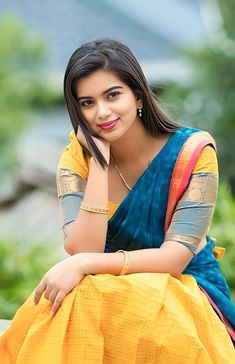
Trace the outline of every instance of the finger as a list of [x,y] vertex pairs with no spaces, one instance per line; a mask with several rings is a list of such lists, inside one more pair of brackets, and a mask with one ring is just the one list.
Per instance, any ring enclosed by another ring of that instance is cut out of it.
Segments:
[[81,145],[86,147],[87,145],[86,139],[84,134],[81,128],[79,128],[77,132],[77,138],[79,142]]
[[57,296],[59,291],[57,290],[52,290],[48,298],[52,303],[53,304],[55,300],[56,296]]
[[64,294],[61,290],[57,295],[54,301],[51,311],[51,315],[54,315],[57,311],[61,305],[62,302],[65,296],[65,292]]
[[79,125],[77,129],[77,135],[76,133],[77,137],[81,131],[81,127]]
[[48,286],[47,286],[44,293],[44,297],[48,300],[49,300],[50,295],[52,291],[52,288]]
[[41,298],[42,293],[43,293],[46,288],[46,283],[44,279],[39,283],[39,284],[36,289],[35,292],[34,299],[34,303],[37,304],[38,304]]
[[84,135],[82,128],[79,126],[78,125],[77,134],[78,139],[79,137],[83,137]]

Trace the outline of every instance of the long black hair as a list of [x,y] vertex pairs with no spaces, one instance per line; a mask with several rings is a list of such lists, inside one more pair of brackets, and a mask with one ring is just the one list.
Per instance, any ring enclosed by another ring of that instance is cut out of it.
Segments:
[[79,126],[80,126],[86,138],[89,147],[93,152],[95,157],[102,166],[107,165],[104,157],[92,139],[90,131],[86,122],[80,110],[79,103],[77,102],[76,87],[77,82],[80,78],[88,75],[93,72],[101,69],[111,71],[123,82],[132,89],[132,91],[142,99],[142,115],[141,120],[146,130],[153,136],[157,136],[158,134],[173,133],[179,128],[178,124],[163,113],[157,105],[155,96],[151,90],[140,66],[134,55],[128,47],[116,40],[108,38],[100,38],[84,44],[77,49],[72,55],[69,61],[65,72],[64,83],[64,95],[71,121],[76,134]]

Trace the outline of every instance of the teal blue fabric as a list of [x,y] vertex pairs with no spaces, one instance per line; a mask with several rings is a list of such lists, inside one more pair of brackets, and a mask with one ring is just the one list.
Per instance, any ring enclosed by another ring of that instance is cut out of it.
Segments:
[[[169,137],[167,142],[138,180],[134,187],[120,205],[113,216],[109,221],[105,252],[114,252],[120,249],[128,251],[151,248],[159,248],[164,240],[164,229],[170,183],[175,163],[182,147],[187,139],[194,133],[198,132],[198,129],[190,128],[181,128]],[[213,250],[214,244],[210,237],[207,237],[207,244],[191,261],[183,273],[192,275],[196,280],[199,285],[203,287],[224,315],[235,328],[235,305],[231,302],[229,290],[225,280],[219,269],[218,263],[213,254]]]

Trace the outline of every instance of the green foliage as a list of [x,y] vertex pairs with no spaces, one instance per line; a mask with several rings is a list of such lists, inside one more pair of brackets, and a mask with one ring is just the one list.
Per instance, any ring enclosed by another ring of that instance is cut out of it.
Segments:
[[[216,139],[221,170],[221,177],[232,185],[235,192],[235,172],[234,168],[235,160],[235,156],[233,149],[235,130],[235,76],[235,43],[233,39],[226,37],[226,31],[228,35],[235,34],[235,23],[231,20],[234,0],[225,2],[219,1],[221,6],[225,29],[219,29],[217,33],[211,34],[213,40],[197,49],[184,51],[183,53],[191,66],[193,70],[193,77],[188,84],[180,85],[176,84],[172,84],[162,90],[162,98],[166,101],[168,105],[167,109],[175,118],[181,120],[186,125],[194,126],[209,131]],[[177,107],[170,105],[177,105]]]
[[219,4],[221,11],[223,19],[224,24],[224,28],[229,37],[235,39],[235,35],[234,16],[233,11],[230,10],[233,9],[234,9],[234,0],[225,0],[227,1],[221,0],[217,0]]
[[0,241],[0,275],[1,279],[0,290],[0,318],[12,319],[16,311],[23,303],[35,288],[38,284],[47,270],[57,263],[55,252],[56,245],[52,243],[48,244],[37,242],[30,245],[30,242],[2,239]]
[[35,36],[29,35],[18,20],[10,16],[1,19],[0,26],[0,88],[1,92],[0,103],[0,152],[6,158],[1,158],[0,167],[8,165],[8,160],[13,158],[14,153],[13,146],[16,138],[30,116],[32,116],[32,111],[39,107],[45,106],[53,102],[56,97],[55,91],[46,84],[42,66],[45,56],[45,46],[43,42]]
[[217,2],[220,8],[223,21],[224,28],[218,29],[217,33],[212,35],[213,41],[195,50],[188,50],[183,52],[193,69],[193,77],[188,84],[181,85],[175,84],[170,84],[160,90],[162,98],[165,104],[165,109],[169,111],[171,115],[186,125],[190,125],[196,127],[209,131],[215,138],[217,145],[221,180],[229,182],[233,190],[229,189],[228,184],[221,184],[219,191],[216,209],[211,228],[211,235],[218,240],[218,245],[225,247],[226,251],[221,263],[221,268],[224,273],[229,284],[233,291],[233,296],[235,299],[235,276],[234,272],[235,262],[235,202],[231,193],[235,194],[235,154],[233,149],[235,130],[235,77],[233,76],[235,73],[235,25],[233,17],[233,12],[234,0],[225,1],[219,0]]
[[234,225],[235,217],[235,201],[232,196],[231,191],[228,186],[229,185],[222,184],[219,190],[216,208],[211,228],[211,234],[217,241],[217,245],[225,248],[225,254],[220,264],[223,272],[227,280],[230,287],[233,291],[234,296],[235,298],[235,276],[234,272],[235,262],[235,223]]

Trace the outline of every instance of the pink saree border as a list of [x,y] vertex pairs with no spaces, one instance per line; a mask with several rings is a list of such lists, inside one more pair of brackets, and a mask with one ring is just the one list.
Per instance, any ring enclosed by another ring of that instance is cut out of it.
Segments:
[[[173,172],[170,185],[168,201],[168,205],[165,222],[165,232],[166,232],[171,222],[173,212],[179,200],[183,194],[188,185],[192,172],[202,150],[206,145],[212,145],[216,149],[216,144],[214,140],[210,134],[204,131],[200,131],[190,136],[184,144],[177,159]],[[209,302],[215,311],[218,315],[225,326],[232,340],[235,342],[235,332],[227,320],[214,302],[205,290],[199,285],[200,290],[205,294]]]
[[235,332],[230,324],[218,307],[205,290],[199,285],[198,285],[200,289],[206,296],[210,304],[218,315],[221,320],[225,326],[227,331],[231,337],[234,343],[235,341]]
[[170,186],[168,200],[168,205],[166,214],[165,225],[165,233],[169,227],[173,213],[177,203],[183,194],[188,184],[194,167],[197,161],[202,150],[206,145],[211,144],[216,150],[216,145],[214,140],[209,133],[203,131],[199,131],[191,135],[184,144],[180,152],[175,165],[172,176]]

